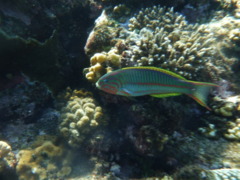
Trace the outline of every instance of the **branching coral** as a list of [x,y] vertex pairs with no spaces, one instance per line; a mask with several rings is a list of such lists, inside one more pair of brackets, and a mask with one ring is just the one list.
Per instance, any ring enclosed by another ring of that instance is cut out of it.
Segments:
[[[151,8],[146,8],[141,10],[133,17],[129,19],[128,30],[123,26],[121,30],[118,26],[115,30],[119,32],[119,36],[115,36],[115,43],[109,52],[102,52],[103,56],[113,51],[121,63],[114,66],[109,63],[92,63],[93,59],[100,54],[93,55],[91,59],[91,67],[87,69],[87,79],[96,81],[100,77],[107,72],[106,69],[117,69],[122,67],[135,66],[155,66],[170,70],[179,74],[187,78],[202,81],[216,81],[222,78],[229,78],[232,73],[231,67],[236,62],[236,58],[227,58],[222,51],[222,44],[218,42],[220,36],[210,27],[211,23],[202,25],[194,24],[196,25],[188,24],[184,16],[174,12],[173,8],[166,8],[158,6],[154,6]],[[235,30],[236,26],[228,26],[231,30],[228,36],[230,40],[235,42],[238,41],[238,32]],[[222,31],[226,30],[224,24],[220,24],[218,28]],[[235,20],[235,24],[239,24]],[[111,60],[106,61],[111,63]],[[97,72],[94,71],[98,68]]]
[[126,56],[122,58],[124,62],[135,62],[137,66],[147,65],[151,65],[171,70],[189,79],[206,81],[210,79],[212,80],[216,80],[222,76],[226,76],[231,73],[229,68],[233,63],[231,60],[227,61],[220,56],[219,55],[219,51],[216,45],[217,38],[214,31],[210,31],[207,25],[189,25],[183,16],[173,11],[173,9],[169,9],[157,7],[142,9],[135,17],[130,19],[129,30],[135,32],[133,39],[130,35],[126,40],[127,48],[123,53]]
[[238,18],[240,17],[240,1],[238,0],[214,0],[220,2],[221,6],[226,9],[234,9],[235,17]]
[[62,105],[61,115],[62,113],[61,117],[62,121],[59,128],[60,132],[65,138],[68,142],[68,144],[74,147],[80,147],[84,141],[85,140],[93,134],[93,132],[98,128],[96,127],[101,127],[105,125],[106,123],[103,111],[101,107],[97,105],[96,101],[95,100],[91,95],[92,94],[87,92],[81,91],[68,89],[66,93],[67,100],[68,98],[66,105]]

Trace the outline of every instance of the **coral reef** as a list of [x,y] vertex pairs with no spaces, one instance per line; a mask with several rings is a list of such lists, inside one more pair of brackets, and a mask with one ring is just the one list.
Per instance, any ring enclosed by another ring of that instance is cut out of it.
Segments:
[[[85,75],[86,73],[86,78],[90,81],[95,82],[104,74],[110,72],[111,72],[112,68],[110,67],[119,67],[120,65],[120,55],[116,54],[113,50],[106,53],[97,53],[90,59],[91,65],[91,67],[89,68],[85,68],[84,71]],[[104,66],[108,63],[108,67]]]
[[63,178],[67,176],[71,173],[71,168],[69,164],[71,161],[71,156],[69,153],[65,152],[64,148],[62,146],[56,145],[53,142],[49,141],[45,141],[40,145],[32,149],[21,150],[18,154],[18,163],[16,167],[16,171],[18,175],[20,180],[30,179],[31,180],[38,180],[55,179],[59,179]]
[[4,141],[0,141],[0,158],[3,158],[8,155],[11,150],[11,146],[5,142]]
[[55,134],[57,132],[57,128],[59,124],[59,120],[60,114],[57,110],[50,108],[44,111],[42,115],[37,121],[36,125],[40,132],[41,133],[45,133],[50,135],[51,134]]
[[[237,61],[235,57],[228,58],[224,56],[222,51],[226,46],[226,44],[232,44],[237,42],[237,31],[235,30],[239,25],[238,20],[230,19],[235,23],[230,26],[225,26],[223,22],[230,22],[224,19],[217,27],[223,32],[227,27],[232,30],[228,36],[230,40],[223,45],[220,40],[220,35],[212,28],[214,23],[200,25],[196,24],[188,24],[184,16],[174,12],[173,8],[167,8],[158,6],[154,6],[151,8],[146,8],[141,10],[133,17],[129,19],[128,29],[123,26],[116,26],[115,30],[119,35],[114,37],[114,42],[112,39],[112,44],[115,43],[109,51],[101,52],[102,57],[103,56],[113,52],[121,62],[116,64],[104,57],[105,60],[95,64],[94,59],[100,55],[98,51],[94,51],[99,54],[94,54],[91,59],[91,67],[86,69],[85,73],[88,80],[95,81],[109,69],[116,69],[128,66],[152,66],[159,67],[173,71],[189,79],[204,81],[217,81],[223,78],[229,79],[233,72],[231,68]],[[113,21],[109,15],[106,15],[105,21]],[[96,27],[101,28],[101,24]],[[230,46],[226,48],[231,50]]]
[[200,179],[213,180],[222,180],[227,179],[225,180],[235,179],[239,179],[240,177],[240,169],[223,169],[205,170],[198,167],[187,167],[180,172],[175,178],[179,179],[180,180],[191,179],[202,180]]
[[66,102],[65,106],[62,106],[61,113],[61,122],[59,128],[60,132],[67,141],[70,146],[74,147],[78,147],[82,146],[84,141],[91,141],[91,137],[97,129],[106,125],[106,118],[102,109],[102,107],[98,106],[96,100],[92,97],[90,93],[80,90],[72,90],[68,88],[64,96],[68,99]]
[[15,167],[17,163],[16,157],[14,153],[13,154],[11,146],[8,143],[4,141],[0,141],[0,178],[3,179],[15,179]]
[[104,50],[110,49],[113,44],[114,41],[113,40],[116,36],[117,38],[118,31],[122,30],[121,29],[116,23],[116,22],[110,19],[107,14],[106,11],[103,11],[101,15],[95,20],[95,26],[91,33],[89,35],[86,44],[84,48],[86,54],[91,55],[93,55],[93,53],[100,52]]
[[1,43],[0,48],[0,66],[1,76],[5,76],[8,74],[13,74],[21,72],[28,76],[31,79],[45,82],[54,92],[63,90],[67,85],[72,83],[79,84],[79,81],[76,82],[73,77],[80,76],[79,70],[85,63],[80,63],[79,59],[84,57],[83,49],[86,38],[87,30],[94,18],[96,18],[101,12],[102,7],[90,0],[78,1],[74,0],[72,1],[64,0],[58,1],[54,0],[50,2],[48,1],[22,0],[17,2],[10,2],[4,1],[0,2],[0,17],[1,21],[0,36]]
[[234,123],[234,121],[228,123],[228,127],[227,131],[224,135],[225,138],[231,140],[240,140],[240,118],[237,118]]
[[[60,88],[63,83],[63,79],[59,73],[59,67],[55,65],[58,64],[58,58],[55,52],[57,51],[56,46],[57,46],[56,35],[53,33],[46,41],[42,42],[35,39],[27,38],[29,39],[24,39],[21,37],[14,35],[11,36],[7,34],[0,29],[0,39],[2,43],[0,47],[0,52],[1,62],[0,60],[1,68],[1,72],[4,76],[4,74],[18,72],[22,72],[34,80],[38,80],[42,82],[46,82],[52,89]],[[46,73],[52,73],[47,78],[46,77]],[[16,56],[11,55],[15,54]],[[58,81],[55,80],[58,79]]]
[[240,1],[238,0],[214,0],[218,2],[219,2],[221,6],[225,9],[229,10],[233,10],[233,13],[236,18],[239,18],[240,16]]
[[48,88],[47,88],[45,84],[40,83],[36,82],[31,82],[27,80],[10,89],[7,89],[3,91],[1,91],[0,98],[1,99],[0,103],[1,123],[8,121],[8,120],[13,118],[24,121],[24,122],[29,123],[36,121],[38,115],[42,113],[42,107],[46,108],[51,107],[52,102],[53,100],[52,95]]
[[215,112],[215,113],[221,115],[221,116],[230,117],[236,114],[238,110],[238,105],[240,102],[240,98],[237,94],[237,96],[231,96],[224,98],[218,97],[220,96],[215,96],[213,99],[213,101],[215,102],[215,106],[214,104],[213,108]]
[[[40,180],[79,179],[157,179],[165,180],[198,179],[240,179],[240,147],[239,143],[240,137],[239,61],[240,41],[239,1],[235,0],[180,0],[166,1],[150,0],[64,0],[56,1],[16,0],[12,2],[0,1],[0,75],[0,139],[0,179]],[[90,58],[90,67],[84,70],[85,77],[91,82],[95,82],[104,74],[120,68],[132,66],[155,66],[170,70],[190,79],[217,83],[223,87],[215,90],[209,103],[213,111],[207,111],[184,97],[172,97],[161,99],[146,96],[130,99],[97,91],[89,87],[93,91],[84,90],[88,85],[80,73],[87,63],[83,50]],[[68,85],[72,86],[55,98],[47,86],[57,92]],[[93,24],[93,19],[100,15],[87,40],[87,29]],[[32,82],[28,79],[36,79],[46,83]],[[85,50],[83,47],[86,40]]]
[[213,99],[213,109],[216,116],[212,116],[208,117],[208,122],[205,123],[208,124],[204,127],[198,128],[199,132],[206,136],[206,137],[213,138],[217,138],[224,137],[229,140],[239,140],[240,136],[239,129],[239,119],[240,111],[239,109],[240,99],[238,95],[236,96],[231,96],[225,97],[215,96]]

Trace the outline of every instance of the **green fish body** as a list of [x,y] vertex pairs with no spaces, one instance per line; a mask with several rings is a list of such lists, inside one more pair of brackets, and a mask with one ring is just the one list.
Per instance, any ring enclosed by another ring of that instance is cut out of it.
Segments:
[[170,71],[159,68],[153,67],[130,67],[117,70],[104,75],[97,81],[96,86],[100,89],[106,92],[113,94],[125,96],[138,96],[149,95],[160,98],[164,97],[173,96],[184,94],[188,95],[200,104],[210,110],[210,109],[206,104],[207,97],[209,93],[211,87],[217,87],[217,84],[203,82],[189,81],[179,75],[174,73]]

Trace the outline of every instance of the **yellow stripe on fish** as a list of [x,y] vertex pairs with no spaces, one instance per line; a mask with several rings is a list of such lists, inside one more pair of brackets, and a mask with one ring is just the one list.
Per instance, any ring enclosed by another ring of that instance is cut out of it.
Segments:
[[179,95],[184,94],[188,95],[201,105],[205,107],[210,110],[206,103],[207,97],[212,86],[213,87],[218,87],[218,85],[212,83],[192,81],[188,81],[183,77],[177,74],[170,71],[159,68],[153,67],[146,67],[130,67],[117,70],[104,75],[97,81],[96,85],[99,89],[109,93],[118,95],[127,96],[138,96],[149,95],[160,98],[164,97],[175,96]]

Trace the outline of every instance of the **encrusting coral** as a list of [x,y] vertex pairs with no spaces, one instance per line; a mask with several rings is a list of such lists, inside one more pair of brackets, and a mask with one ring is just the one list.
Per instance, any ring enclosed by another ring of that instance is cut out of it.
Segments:
[[59,145],[55,145],[53,142],[49,141],[45,141],[37,145],[37,147],[30,149],[21,150],[18,154],[18,163],[16,167],[16,171],[18,175],[20,180],[27,180],[25,179],[34,180],[39,180],[56,179],[61,179],[67,176],[71,173],[71,167],[69,163],[71,163],[71,157],[67,151],[65,150],[63,146]]
[[98,127],[103,127],[106,123],[106,119],[103,112],[102,107],[98,106],[96,101],[93,97],[90,92],[79,90],[72,90],[68,88],[65,94],[66,104],[62,106],[61,113],[61,119],[62,121],[59,128],[60,132],[67,141],[70,146],[75,147],[80,147],[86,138],[89,142],[91,140],[90,136],[91,137]]

